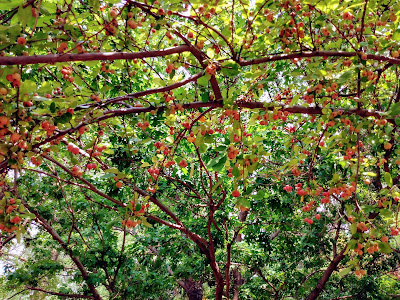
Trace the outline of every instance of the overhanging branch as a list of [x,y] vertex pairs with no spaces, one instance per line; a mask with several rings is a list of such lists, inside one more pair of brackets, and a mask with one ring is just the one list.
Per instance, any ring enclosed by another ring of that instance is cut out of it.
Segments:
[[[238,61],[237,63],[242,66],[247,66],[269,62],[275,61],[295,59],[299,58],[322,57],[354,57],[360,54],[356,52],[334,51],[313,51],[311,52],[303,52],[295,53],[284,55],[273,55],[255,59],[242,61]],[[387,61],[395,65],[400,65],[400,59],[397,59],[389,57],[378,55],[367,54],[367,59],[370,60],[383,61]]]
[[65,54],[36,55],[30,56],[0,56],[0,65],[25,65],[45,63],[70,62],[71,61],[80,61],[121,60],[121,59],[125,60],[138,58],[139,59],[153,57],[161,57],[172,54],[177,54],[191,50],[187,45],[182,45],[175,47],[169,48],[162,50],[147,51],[130,53],[128,52],[98,52],[78,54],[67,53]]

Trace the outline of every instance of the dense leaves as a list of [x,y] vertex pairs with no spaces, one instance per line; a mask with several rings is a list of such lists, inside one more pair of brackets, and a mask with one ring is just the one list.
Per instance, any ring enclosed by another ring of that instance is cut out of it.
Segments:
[[86,0],[0,1],[0,170],[0,219],[2,259],[2,296],[91,298],[96,299],[223,299],[328,299],[344,297],[360,299],[390,299],[399,294],[399,154],[400,87],[398,77],[400,29],[399,25],[400,5],[397,1],[315,1],[311,0],[269,1],[84,1]]

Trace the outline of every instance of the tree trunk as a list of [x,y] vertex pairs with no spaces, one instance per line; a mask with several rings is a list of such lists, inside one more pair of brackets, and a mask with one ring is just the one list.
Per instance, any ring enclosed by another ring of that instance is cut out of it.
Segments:
[[217,280],[216,282],[216,286],[215,299],[218,300],[222,300],[224,289],[224,282],[221,276],[220,280]]
[[233,270],[234,286],[234,292],[232,300],[239,300],[239,288],[243,283],[242,276],[241,278],[241,273],[238,266]]
[[200,281],[196,281],[191,278],[189,278],[185,280],[181,280],[179,284],[183,287],[189,299],[190,300],[202,300],[203,296],[203,283]]
[[323,290],[327,281],[328,281],[331,275],[335,270],[340,262],[345,256],[344,253],[347,247],[343,247],[345,248],[337,255],[334,258],[331,262],[328,267],[323,274],[316,287],[310,294],[306,299],[307,300],[312,300],[317,299],[317,298]]

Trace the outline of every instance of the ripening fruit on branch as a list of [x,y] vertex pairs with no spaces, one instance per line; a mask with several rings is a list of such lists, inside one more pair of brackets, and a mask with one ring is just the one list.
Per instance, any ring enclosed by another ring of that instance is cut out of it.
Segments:
[[118,181],[117,183],[116,181],[116,186],[117,188],[121,188],[123,185],[124,184],[120,181]]
[[87,164],[87,167],[89,170],[94,169],[98,166],[94,163],[90,163],[92,164]]
[[81,177],[83,173],[81,169],[80,170],[79,166],[75,166],[77,165],[73,166],[72,171],[73,175],[76,176]]
[[116,9],[114,7],[110,12],[110,16],[113,18],[117,17],[118,13]]
[[386,143],[385,142],[384,147],[386,150],[390,150],[392,146],[392,144],[390,143]]
[[22,219],[18,216],[13,217],[10,221],[11,223],[16,224],[20,223]]
[[58,53],[61,53],[68,49],[68,46],[66,42],[62,42],[57,49]]
[[313,220],[309,218],[304,218],[304,222],[308,223],[309,225],[313,224]]
[[188,166],[188,162],[187,164],[186,159],[185,161],[184,159],[180,161],[179,164],[180,167],[184,168]]
[[26,41],[25,37],[21,37],[23,36],[17,38],[17,43],[22,46],[26,45]]
[[138,23],[136,22],[132,19],[131,19],[127,21],[127,25],[132,29],[136,29],[138,27]]
[[9,123],[9,119],[5,116],[0,116],[0,128],[2,127],[6,127]]
[[233,197],[239,197],[240,195],[240,193],[237,189],[233,191],[232,194]]
[[283,189],[288,192],[291,192],[292,190],[292,186],[286,185]]
[[90,98],[96,102],[100,102],[100,96],[92,94],[90,97]]
[[330,35],[330,31],[326,28],[325,27],[321,29],[322,34],[325,36],[329,36]]
[[206,70],[207,74],[214,75],[216,74],[216,65],[214,64],[209,64],[206,68]]
[[14,143],[18,142],[22,138],[21,135],[15,132],[11,134],[10,139],[11,142]]
[[353,20],[354,16],[349,12],[347,11],[343,13],[343,19],[346,20]]
[[365,275],[366,274],[365,270],[361,269],[360,270],[356,270],[355,273],[355,274],[357,277],[361,277]]

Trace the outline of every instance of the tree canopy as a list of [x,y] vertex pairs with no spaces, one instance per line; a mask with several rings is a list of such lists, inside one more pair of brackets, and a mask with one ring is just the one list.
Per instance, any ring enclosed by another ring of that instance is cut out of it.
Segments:
[[1,298],[6,299],[65,299],[392,299],[400,296],[399,216],[400,178],[400,58],[400,2],[391,0],[252,0],[139,0],[0,0],[0,212]]

